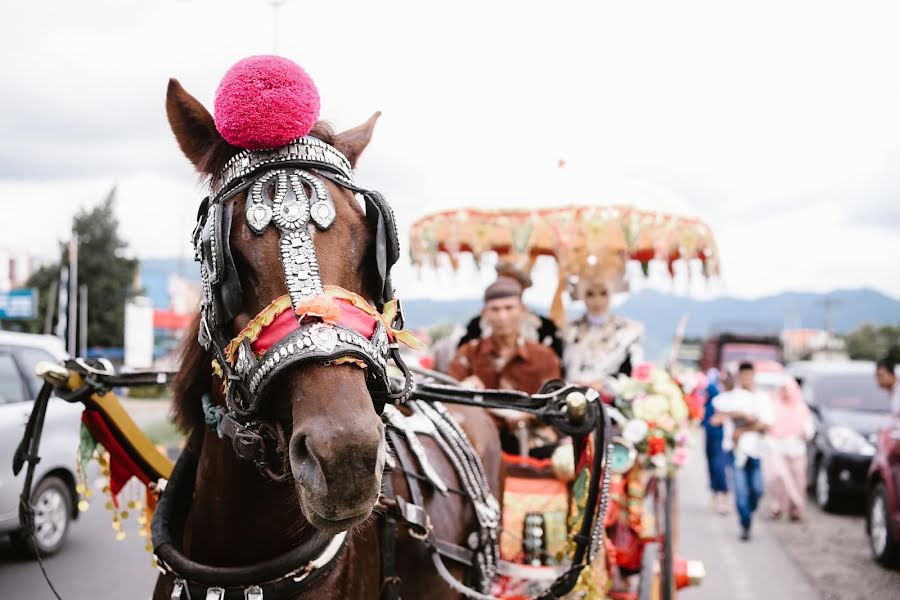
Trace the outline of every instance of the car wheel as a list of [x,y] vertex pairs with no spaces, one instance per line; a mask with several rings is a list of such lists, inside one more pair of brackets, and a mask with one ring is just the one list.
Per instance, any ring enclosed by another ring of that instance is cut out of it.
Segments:
[[879,482],[870,494],[868,503],[868,531],[871,551],[874,559],[884,566],[896,566],[900,560],[900,549],[897,542],[891,538],[888,522],[887,500],[884,485]]
[[15,548],[20,554],[34,558],[38,552],[42,557],[52,555],[61,548],[67,535],[71,517],[72,503],[70,490],[64,481],[54,476],[48,476],[39,483],[32,494],[32,505],[34,509],[34,536],[26,536],[19,532],[11,533],[10,538]]
[[824,460],[820,460],[817,467],[815,479],[813,487],[815,500],[819,507],[827,511],[831,511],[835,509],[836,503],[835,495],[832,491],[831,479],[830,478]]

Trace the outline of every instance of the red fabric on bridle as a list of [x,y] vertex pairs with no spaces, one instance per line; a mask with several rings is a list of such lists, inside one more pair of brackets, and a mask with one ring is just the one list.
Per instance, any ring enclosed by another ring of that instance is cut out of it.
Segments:
[[[256,341],[251,343],[251,348],[255,354],[260,355],[291,333],[299,329],[300,325],[292,309],[288,308],[276,316],[272,323],[264,327]],[[334,323],[355,331],[367,339],[371,339],[375,331],[378,320],[347,301],[339,298],[333,300],[339,308],[342,316]],[[388,338],[393,341],[393,334],[388,330]]]

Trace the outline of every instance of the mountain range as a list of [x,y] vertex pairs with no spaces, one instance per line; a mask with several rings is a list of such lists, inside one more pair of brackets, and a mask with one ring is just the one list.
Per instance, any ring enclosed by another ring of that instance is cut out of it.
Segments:
[[[850,331],[865,323],[900,324],[900,301],[873,289],[841,289],[826,293],[786,292],[750,300],[726,297],[704,300],[647,290],[630,295],[616,310],[619,314],[644,322],[646,329],[645,343],[648,356],[656,357],[669,345],[679,321],[687,317],[686,337],[704,337],[716,329],[737,329],[778,334],[784,328],[829,328],[841,333]],[[480,299],[464,298],[452,300],[408,299],[403,304],[408,328],[421,328],[442,323],[464,323],[481,309]],[[192,262],[173,259],[142,260],[142,285],[156,307],[165,308],[168,304],[167,279],[171,272],[196,281],[198,270]],[[548,306],[533,306],[537,311],[547,314]]]

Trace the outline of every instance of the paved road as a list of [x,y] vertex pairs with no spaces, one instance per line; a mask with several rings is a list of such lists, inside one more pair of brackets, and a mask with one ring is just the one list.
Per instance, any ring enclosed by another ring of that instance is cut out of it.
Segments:
[[[883,568],[872,560],[864,525],[864,518],[860,510],[841,514],[825,513],[810,503],[805,523],[772,522],[769,526],[780,542],[809,576],[825,600],[895,600],[900,597],[900,570]],[[853,504],[849,504],[847,508],[853,510]]]
[[[151,565],[151,555],[144,550],[144,540],[136,535],[136,524],[130,516],[124,525],[128,538],[118,543],[114,538],[110,516],[103,506],[102,498],[95,496],[90,509],[72,525],[67,542],[60,553],[43,561],[47,573],[63,600],[149,599],[158,572]],[[46,600],[54,598],[44,579],[37,562],[20,560],[15,557],[6,536],[0,536],[0,597],[19,600]]]
[[820,596],[798,566],[778,542],[768,524],[761,519],[755,519],[752,539],[748,542],[739,541],[739,526],[735,515],[720,516],[708,508],[708,489],[702,443],[695,443],[695,450],[680,476],[680,522],[681,530],[680,553],[687,558],[703,560],[708,575],[701,586],[684,591],[679,597],[683,600],[818,600]]
[[[109,512],[104,509],[102,496],[96,490],[90,509],[72,525],[66,544],[60,553],[43,561],[50,579],[64,600],[149,599],[158,572],[151,565],[151,555],[144,549],[145,541],[137,535],[137,525],[132,517],[123,524],[128,537],[119,543],[115,540]],[[44,578],[37,562],[20,560],[16,557],[6,536],[0,536],[0,597],[21,600],[46,600],[54,597]],[[169,407],[168,402],[124,399],[123,404],[140,426],[151,425],[165,419]],[[95,466],[89,480],[96,481],[97,474]]]

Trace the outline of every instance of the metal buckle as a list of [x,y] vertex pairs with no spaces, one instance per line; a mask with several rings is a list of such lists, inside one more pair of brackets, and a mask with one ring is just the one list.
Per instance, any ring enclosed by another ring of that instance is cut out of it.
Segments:
[[430,537],[432,526],[429,514],[421,506],[405,501],[401,496],[396,499],[401,516],[408,527],[408,532],[410,536],[421,541],[425,541]]
[[235,433],[232,440],[233,448],[238,457],[255,462],[265,462],[265,447],[263,437],[257,433],[245,427]]
[[245,589],[244,594],[245,600],[263,600],[263,591],[261,587],[256,585],[254,585]]
[[212,587],[207,589],[206,600],[224,600],[225,596],[225,590],[220,587]]
[[184,588],[184,583],[181,579],[176,579],[173,585],[172,591],[170,596],[171,600],[181,600],[183,594]]

